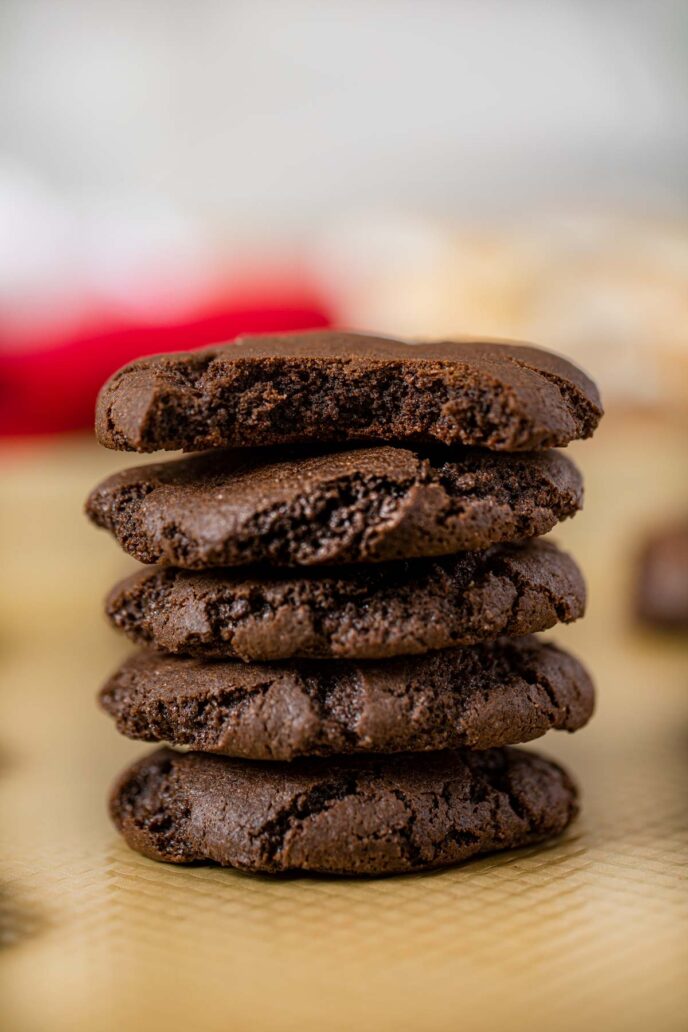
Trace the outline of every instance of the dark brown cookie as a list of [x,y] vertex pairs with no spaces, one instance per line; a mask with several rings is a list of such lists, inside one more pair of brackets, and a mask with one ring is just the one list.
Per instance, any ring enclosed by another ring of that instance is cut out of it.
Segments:
[[506,456],[477,450],[461,450],[428,456],[412,450],[385,446],[324,454],[259,452],[245,453],[218,451],[176,461],[139,467],[114,474],[97,487],[87,500],[87,513],[93,522],[109,530],[127,552],[140,561],[196,569],[264,562],[281,567],[380,561],[485,549],[498,542],[525,539],[548,532],[559,520],[572,516],[582,505],[582,480],[574,464],[558,451]]
[[194,753],[181,754],[162,748],[130,767],[115,784],[111,798],[111,816],[130,847],[153,859],[176,863],[210,861],[248,871],[274,873],[295,870],[342,875],[374,875],[412,872],[455,864],[478,854],[528,845],[561,834],[577,813],[577,790],[567,773],[554,763],[532,753],[512,749],[434,753],[422,756],[370,757],[265,765]]
[[259,572],[248,577],[225,570],[195,572],[166,567],[140,570],[113,588],[105,606],[110,620],[136,642],[168,652],[209,658],[269,661],[297,658],[380,659],[490,640],[503,635],[522,635],[547,629],[558,622],[571,622],[583,616],[586,593],[583,579],[573,559],[543,539],[520,545],[501,545],[484,552],[463,552],[451,557],[293,573],[279,577]]
[[142,358],[118,371],[103,387],[97,404],[96,431],[99,442],[110,448],[144,452],[181,449],[189,451],[220,447],[250,447],[316,441],[320,443],[365,440],[457,443],[510,451],[560,446],[592,434],[602,414],[599,392],[585,374],[564,358],[532,346],[489,340],[415,344],[342,332],[319,332],[295,335],[254,337],[202,351]]
[[637,570],[636,599],[637,612],[640,620],[650,626],[668,630],[688,631],[688,522],[659,530],[647,539],[640,554]]
[[554,646],[532,638],[519,638],[374,663],[300,661],[281,664],[246,664],[234,661],[207,662],[141,651],[126,661],[101,690],[101,706],[116,719],[118,730],[129,737],[191,747],[202,751],[259,760],[290,760],[298,756],[323,756],[362,752],[416,752],[463,747],[481,749],[529,741],[552,729],[575,731],[591,717],[595,694],[588,674],[576,659]]

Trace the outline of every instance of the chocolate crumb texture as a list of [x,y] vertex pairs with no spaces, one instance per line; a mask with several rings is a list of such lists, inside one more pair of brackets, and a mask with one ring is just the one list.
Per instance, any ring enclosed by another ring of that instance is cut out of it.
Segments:
[[485,549],[496,543],[524,540],[547,533],[557,522],[574,515],[582,506],[583,490],[581,475],[571,460],[556,450],[508,456],[470,449],[427,453],[388,446],[325,453],[257,451],[252,453],[218,452],[126,470],[109,477],[92,492],[86,504],[87,514],[95,524],[108,530],[129,554],[144,564],[157,563],[191,569],[266,564],[285,567],[377,562]]
[[184,449],[190,451],[221,447],[239,448],[309,442],[386,441],[474,445],[500,451],[522,451],[561,446],[592,434],[603,412],[597,388],[582,371],[563,357],[533,346],[485,339],[417,344],[359,334],[323,331],[283,336],[244,337],[234,343],[194,352],[141,358],[118,371],[104,386],[97,402],[96,431],[99,442],[109,448],[143,452]]

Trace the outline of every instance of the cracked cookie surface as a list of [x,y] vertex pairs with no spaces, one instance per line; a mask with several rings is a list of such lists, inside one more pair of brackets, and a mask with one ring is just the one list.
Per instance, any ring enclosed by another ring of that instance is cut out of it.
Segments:
[[498,749],[481,752],[457,751],[414,756],[340,758],[267,765],[161,748],[123,772],[111,794],[111,818],[130,846],[150,858],[176,863],[206,861],[262,873],[297,871],[350,875],[375,875],[412,872],[455,864],[481,853],[529,845],[560,834],[577,814],[577,791],[568,774],[559,766],[535,754],[515,749]]
[[586,595],[584,581],[574,560],[547,541],[537,540],[521,545],[498,545],[485,552],[463,552],[451,557],[283,574],[265,573],[241,574],[226,570],[186,571],[169,567],[144,568],[113,587],[105,609],[112,623],[136,642],[165,652],[208,658],[237,658],[247,661],[270,661],[294,658],[380,659],[475,643],[507,635],[525,635],[582,617]]
[[475,445],[496,450],[515,451],[560,446],[592,434],[603,412],[595,384],[577,367],[559,355],[529,345],[485,339],[417,344],[351,333],[333,331],[244,338],[230,344],[199,351],[141,358],[115,373],[100,391],[96,415],[96,433],[100,443],[113,449],[136,451],[246,447],[314,441],[328,442],[373,440]]
[[467,448],[426,452],[386,446],[313,454],[302,449],[246,453],[216,451],[189,458],[130,469],[111,476],[94,489],[85,506],[90,520],[111,532],[126,552],[141,562],[197,569],[268,562],[272,566],[303,566],[386,561],[485,549],[496,543],[526,539],[546,533],[558,522],[575,514],[583,503],[582,476],[570,460],[556,450],[507,456]]
[[463,747],[478,749],[527,742],[552,730],[575,731],[589,721],[594,705],[594,687],[584,667],[572,656],[553,645],[528,636],[379,662],[319,661],[304,660],[278,664],[212,661],[166,656],[144,649],[127,660],[106,683],[99,696],[102,707],[115,719],[118,730],[129,737],[187,747],[211,753],[260,760],[291,760],[296,757],[362,753],[422,752]]

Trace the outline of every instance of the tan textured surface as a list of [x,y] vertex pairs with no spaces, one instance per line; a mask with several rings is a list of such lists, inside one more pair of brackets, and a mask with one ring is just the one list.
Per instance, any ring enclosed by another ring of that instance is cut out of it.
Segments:
[[553,635],[587,659],[599,683],[599,711],[590,728],[574,736],[552,735],[537,747],[565,761],[583,784],[584,814],[565,840],[548,848],[492,857],[450,871],[381,881],[256,878],[218,869],[161,867],[129,852],[109,827],[102,800],[113,774],[147,747],[120,739],[94,706],[93,693],[127,648],[101,619],[101,596],[112,581],[132,567],[105,535],[90,528],[80,514],[81,500],[94,481],[128,461],[80,441],[5,447],[0,455],[2,571],[0,602],[2,868],[0,872],[2,1026],[10,1032],[178,1028],[208,1032],[345,1029],[405,1032],[514,1029],[682,1030],[688,1008],[688,645],[638,634],[626,622],[629,548],[639,527],[688,503],[688,430],[610,416],[594,441],[570,449],[588,476],[587,510],[555,536],[576,553],[588,575],[593,598],[586,622]]

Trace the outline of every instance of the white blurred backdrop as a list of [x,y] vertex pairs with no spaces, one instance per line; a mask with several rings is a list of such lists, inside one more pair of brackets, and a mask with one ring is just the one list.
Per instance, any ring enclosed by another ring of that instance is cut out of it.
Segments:
[[5,166],[29,170],[44,186],[81,201],[103,195],[114,209],[142,202],[164,205],[251,232],[301,231],[315,220],[349,207],[419,207],[442,214],[499,214],[523,204],[577,202],[686,208],[688,45],[688,4],[672,0],[246,0],[4,0],[0,6],[0,131]]

